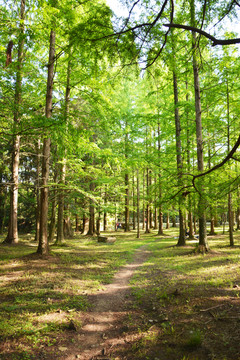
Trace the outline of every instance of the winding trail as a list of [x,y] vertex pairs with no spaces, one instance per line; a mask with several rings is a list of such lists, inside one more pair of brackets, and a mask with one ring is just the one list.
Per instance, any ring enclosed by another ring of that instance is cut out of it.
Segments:
[[124,266],[115,274],[113,282],[105,286],[105,289],[100,291],[90,299],[93,305],[91,311],[83,314],[82,321],[83,325],[79,333],[79,343],[81,350],[76,354],[67,355],[64,359],[69,360],[77,359],[86,360],[105,360],[109,359],[108,354],[111,354],[111,348],[124,344],[125,340],[123,334],[126,330],[124,325],[130,310],[128,306],[129,304],[128,295],[130,295],[130,287],[129,282],[135,271],[139,269],[147,259],[150,253],[150,252],[146,250],[146,246],[142,246],[135,252],[133,262]]

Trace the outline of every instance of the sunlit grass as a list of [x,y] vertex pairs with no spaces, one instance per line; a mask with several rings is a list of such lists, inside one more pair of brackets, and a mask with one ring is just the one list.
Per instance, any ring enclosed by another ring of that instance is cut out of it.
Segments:
[[[0,265],[1,285],[0,294],[2,301],[0,305],[0,334],[3,339],[18,338],[23,340],[31,348],[42,345],[50,346],[54,345],[54,337],[65,329],[72,316],[77,323],[81,313],[90,307],[87,296],[95,293],[111,282],[116,271],[125,264],[131,261],[136,250],[145,244],[150,253],[148,260],[136,270],[134,276],[131,281],[132,291],[136,301],[135,306],[142,306],[145,298],[163,308],[168,304],[179,306],[172,311],[180,311],[190,316],[194,312],[191,295],[198,290],[200,294],[207,289],[221,288],[224,292],[222,296],[227,296],[228,290],[239,281],[239,263],[240,257],[239,240],[236,240],[236,248],[230,248],[227,236],[222,234],[209,238],[209,244],[212,251],[204,255],[193,252],[198,241],[188,242],[186,247],[176,247],[178,230],[172,228],[165,231],[166,236],[158,236],[155,231],[150,234],[141,234],[141,239],[136,239],[136,231],[128,234],[121,232],[107,234],[118,238],[114,244],[98,243],[96,238],[80,236],[67,240],[64,246],[51,246],[51,254],[47,259],[39,258],[33,255],[36,251],[38,245],[29,237],[25,239],[21,237],[19,244],[14,246],[1,245]],[[142,343],[142,348],[151,342],[157,340],[157,334],[149,334],[145,328],[146,334]],[[178,297],[173,295],[178,288],[184,300],[180,305]],[[237,287],[230,296],[239,296],[239,291]],[[173,330],[170,323],[162,333]],[[203,338],[198,336],[197,340],[189,338],[189,343]]]
[[[1,245],[0,272],[2,279],[0,293],[2,300],[0,307],[0,334],[3,339],[14,338],[20,338],[25,342],[35,345],[44,344],[51,347],[52,342],[49,337],[63,330],[69,320],[69,311],[75,322],[81,312],[86,310],[90,305],[87,298],[87,294],[94,294],[106,284],[110,283],[116,271],[127,262],[130,262],[136,249],[150,241],[149,237],[137,241],[135,233],[127,234],[117,233],[117,241],[113,244],[98,243],[96,238],[91,238],[84,236],[77,236],[73,239],[67,240],[64,246],[51,246],[51,256],[45,259],[36,257],[37,244],[29,236],[25,239],[21,237],[19,244],[13,246]],[[107,234],[111,237],[116,234]]]

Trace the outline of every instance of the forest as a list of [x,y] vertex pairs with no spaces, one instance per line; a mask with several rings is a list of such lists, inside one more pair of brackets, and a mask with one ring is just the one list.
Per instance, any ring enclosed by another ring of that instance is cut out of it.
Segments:
[[[37,256],[24,261],[31,263],[36,259],[44,263],[53,256],[67,257],[60,252],[70,246],[81,246],[81,258],[88,240],[94,258],[100,246],[96,240],[104,236],[115,241],[120,254],[110,253],[117,270],[141,244],[148,244],[158,252],[165,243],[173,247],[177,258],[189,252],[189,245],[199,262],[200,256],[213,256],[215,243],[223,238],[229,256],[239,261],[240,203],[239,153],[240,137],[239,28],[240,6],[239,1],[201,0],[120,0],[126,11],[125,15],[115,12],[105,0],[1,0],[0,5],[0,22],[0,83],[0,236],[1,270],[7,260],[28,256]],[[18,355],[7,352],[5,359],[36,359],[25,352]],[[172,360],[192,360],[196,357],[172,356]],[[152,239],[159,239],[160,249],[156,249]],[[217,357],[221,359],[240,359],[240,353],[234,357]],[[135,359],[155,359],[144,354]],[[133,355],[127,357],[121,356],[115,359],[134,359]],[[203,355],[198,359],[217,359]],[[113,276],[111,265],[106,271]],[[78,256],[73,254],[72,263]]]

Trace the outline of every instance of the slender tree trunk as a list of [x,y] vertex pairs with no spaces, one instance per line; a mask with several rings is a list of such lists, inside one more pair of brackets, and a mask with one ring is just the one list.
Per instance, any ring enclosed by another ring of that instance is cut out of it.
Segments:
[[22,86],[22,66],[23,62],[24,40],[24,31],[25,9],[25,0],[21,0],[20,11],[20,22],[19,29],[20,31],[18,45],[18,57],[16,77],[15,91],[14,106],[14,131],[12,147],[12,153],[11,172],[12,174],[10,190],[10,214],[8,230],[8,234],[5,240],[5,243],[12,244],[18,243],[18,182],[19,165],[20,151],[20,136],[15,133],[17,130],[17,126],[20,122],[20,116],[21,118],[20,109]]
[[166,229],[169,229],[170,227],[169,217],[169,213],[167,213],[166,224]]
[[135,195],[135,173],[133,170],[133,184],[132,182],[133,190],[133,230],[136,230],[136,210]]
[[236,217],[236,221],[237,225],[236,230],[239,230],[240,228],[240,207],[237,208]]
[[149,169],[147,169],[146,176],[146,193],[147,197],[146,212],[146,227],[145,234],[150,233],[150,212],[149,195]]
[[[103,230],[106,231],[107,229],[107,214],[106,210],[104,210],[103,221]],[[104,200],[104,204],[106,208],[107,202],[107,186],[105,186]]]
[[84,213],[83,218],[82,233],[82,234],[86,235],[88,233],[89,225],[89,219],[87,218],[86,217]]
[[[204,169],[203,152],[202,128],[201,109],[201,100],[199,80],[199,72],[196,54],[197,44],[196,34],[193,30],[192,35],[193,62],[194,83],[195,97],[195,111],[197,148],[197,157],[198,171],[202,173]],[[206,224],[206,216],[204,192],[204,186],[202,185],[200,189],[200,195],[198,205],[199,227],[199,250],[202,252],[208,251],[207,235]],[[195,27],[195,5],[194,0],[190,0],[191,14],[191,25]]]
[[[40,235],[38,248],[37,252],[42,255],[46,255],[49,253],[48,234],[48,186],[49,170],[50,148],[51,143],[50,138],[45,138],[43,145],[42,168],[42,180],[40,198]],[[48,65],[48,75],[47,86],[46,103],[45,114],[46,118],[50,118],[52,111],[52,99],[53,85],[54,71],[55,49],[55,32],[51,29],[50,38],[49,58]]]
[[[233,231],[234,223],[232,207],[232,201],[231,188],[229,189],[228,200],[228,210],[229,228],[229,236],[230,246],[234,246],[234,240]],[[227,127],[228,131],[227,135],[228,141],[228,154],[230,151],[230,106],[229,95],[228,78],[227,80],[227,117],[228,125]],[[229,175],[229,181],[230,179],[230,173]]]
[[[55,185],[54,185],[53,194],[52,196],[51,211],[51,219],[49,229],[49,234],[48,239],[49,243],[53,241],[54,239],[56,227],[56,215],[57,197],[57,192],[56,185]],[[54,184],[57,182],[57,178],[58,174],[57,173],[57,169],[55,170],[54,179]]]
[[66,172],[66,165],[64,160],[62,164],[60,164],[61,169],[60,169],[60,188],[58,192],[58,212],[57,229],[57,233],[56,244],[62,244],[64,241],[64,195],[64,190],[61,186],[64,186],[65,182]]
[[[173,82],[174,94],[175,116],[175,120],[176,142],[177,163],[178,183],[179,187],[182,187],[182,174],[183,164],[182,155],[181,134],[181,127],[179,114],[178,103],[178,89],[177,76],[175,70],[173,72]],[[183,246],[186,244],[185,239],[184,219],[183,212],[181,206],[181,202],[180,195],[178,200],[179,206],[179,237],[177,245],[179,246]],[[175,58],[174,61],[175,63]]]
[[99,235],[100,235],[101,221],[101,213],[99,209],[98,214],[98,215],[96,223],[96,234]]
[[177,227],[176,220],[176,216],[174,215],[171,216],[172,222],[172,226],[173,228]]
[[[128,171],[126,168],[125,179],[125,226],[124,231],[126,232],[130,231],[129,224],[129,176]],[[130,133],[126,132],[125,137],[125,157],[126,163],[127,163],[129,152],[129,134]],[[128,124],[127,120],[125,126],[127,129]]]
[[[90,199],[89,212],[89,229],[87,235],[93,236],[95,233],[95,210],[94,203],[93,199]],[[91,180],[90,185],[90,190],[93,194],[95,187],[95,186],[93,182]]]
[[142,185],[143,191],[143,204],[142,213],[143,219],[142,230],[145,230],[145,216],[146,218],[145,211],[145,170],[143,170],[143,187]]
[[0,234],[3,234],[4,230],[5,223],[6,219],[6,208],[7,196],[7,192],[8,191],[4,190],[3,200],[2,213],[2,219],[1,217],[2,222],[1,223]]
[[[158,164],[159,168],[158,175],[159,186],[158,187],[159,199],[158,214],[159,218],[158,227],[158,235],[163,235],[163,221],[162,206],[161,202],[162,198],[162,189],[161,170],[161,140],[160,136],[161,136],[160,122],[158,120]],[[159,113],[158,116],[159,118]]]
[[153,171],[149,170],[149,230],[153,228],[153,215],[152,204],[153,206],[152,201],[152,172]]
[[140,196],[139,179],[139,171],[137,168],[137,237],[139,240],[140,236]]
[[129,226],[129,176],[126,172],[125,177],[125,227],[124,231],[126,232],[130,231]]
[[[58,197],[58,212],[57,229],[57,233],[56,244],[62,244],[64,241],[64,228],[63,230],[64,224],[64,190],[63,188],[65,184],[66,174],[66,161],[63,157],[61,164],[60,165],[60,187]],[[70,51],[68,62],[66,81],[65,98],[65,103],[64,112],[65,120],[67,123],[69,112],[70,96],[71,86],[70,88],[71,68],[71,56],[72,52]]]
[[77,213],[75,215],[75,232],[78,233],[79,233],[79,217]]
[[40,140],[39,138],[36,147],[37,158],[36,171],[36,180],[35,184],[36,194],[36,216],[35,235],[35,240],[38,244],[39,240],[40,232]]
[[[189,194],[188,197],[188,230],[189,234],[188,238],[189,240],[194,239],[193,221],[192,208],[192,203],[191,194]],[[187,166],[189,174],[191,171],[190,150],[190,133],[189,126],[190,128],[189,116],[189,112],[187,108],[186,112],[187,126]],[[186,88],[187,92],[186,97],[186,102],[189,103],[188,83],[187,79],[186,81]]]

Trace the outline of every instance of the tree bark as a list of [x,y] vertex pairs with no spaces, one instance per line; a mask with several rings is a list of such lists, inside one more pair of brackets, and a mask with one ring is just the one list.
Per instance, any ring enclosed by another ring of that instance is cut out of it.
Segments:
[[146,219],[145,223],[146,227],[145,232],[146,234],[150,233],[150,212],[149,195],[149,169],[147,169],[146,174],[146,193],[147,197],[146,212]]
[[167,213],[166,224],[166,229],[169,229],[170,228],[169,217],[169,213]]
[[145,170],[143,170],[143,187],[142,185],[143,193],[143,200],[142,215],[143,219],[142,230],[145,230],[145,216],[146,218],[145,211]]
[[[195,100],[195,115],[196,129],[197,151],[197,157],[198,171],[202,173],[204,169],[203,152],[202,128],[201,109],[201,100],[199,78],[199,72],[196,54],[197,46],[196,32],[192,30],[192,48],[193,54],[192,58],[193,62],[194,86]],[[200,193],[198,205],[199,229],[199,250],[202,252],[208,251],[207,235],[206,228],[206,215],[205,206],[204,191],[204,187],[202,184],[199,190]],[[194,0],[190,0],[191,24],[193,27],[195,24],[195,7]]]
[[[51,143],[50,138],[45,138],[43,145],[42,168],[42,180],[40,196],[40,235],[38,248],[37,252],[41,255],[46,255],[49,253],[48,234],[48,186],[49,170],[50,148]],[[46,118],[50,118],[52,114],[52,97],[53,87],[54,71],[55,49],[55,32],[51,29],[50,38],[49,54],[48,69],[47,90],[46,97],[46,101],[45,114]]]
[[36,171],[36,180],[35,184],[36,198],[36,215],[35,234],[35,240],[38,244],[39,240],[40,232],[40,140],[39,138],[36,147],[37,158]]
[[[229,228],[229,236],[230,246],[234,246],[234,240],[233,231],[234,223],[232,207],[232,201],[231,188],[229,189],[228,200],[228,210]],[[227,80],[227,119],[228,123],[227,127],[228,149],[228,154],[230,151],[230,106],[229,95],[228,78]],[[229,175],[229,181],[230,179],[230,173]]]
[[133,216],[133,230],[136,230],[136,208],[135,193],[135,173],[133,170],[133,179],[132,183],[133,189],[132,188],[133,204],[133,214],[132,212]]
[[[60,187],[58,197],[58,212],[57,229],[57,233],[56,244],[62,244],[64,241],[64,189],[66,174],[66,161],[64,156],[60,165]],[[68,63],[66,81],[65,99],[65,103],[64,112],[65,120],[67,123],[69,112],[70,94],[71,86],[70,88],[71,66],[71,50],[70,53]]]
[[[56,227],[56,215],[57,197],[57,192],[56,185],[55,185],[54,186],[53,191],[51,205],[51,219],[49,228],[49,232],[48,239],[49,243],[53,241],[54,239]],[[54,181],[54,185],[57,181],[57,179],[58,173],[57,175],[57,171],[55,168]]]
[[15,91],[14,106],[14,131],[12,147],[12,151],[11,172],[12,173],[10,189],[10,213],[9,220],[8,233],[4,243],[13,244],[18,243],[18,177],[19,169],[20,147],[20,135],[16,135],[17,126],[20,122],[20,109],[22,86],[22,66],[23,62],[24,40],[24,36],[25,4],[25,0],[21,0],[20,11],[20,22],[19,29],[20,31],[18,45],[18,57],[16,77]]
[[127,172],[125,175],[125,227],[124,231],[126,232],[130,231],[129,224],[129,176]]
[[[182,155],[181,134],[181,128],[179,112],[178,103],[179,103],[178,96],[178,88],[177,77],[175,67],[175,59],[173,55],[174,68],[173,71],[173,84],[174,94],[175,116],[175,125],[176,143],[177,165],[178,184],[180,188],[182,185],[182,174],[183,164]],[[186,244],[185,239],[184,219],[183,212],[181,208],[181,202],[180,195],[178,199],[179,211],[179,236],[177,245],[179,246],[183,246]]]
[[[158,175],[158,179],[159,183],[158,188],[159,203],[158,210],[158,215],[159,219],[158,224],[158,235],[163,235],[163,221],[162,206],[161,202],[162,196],[162,186],[161,175],[162,177],[161,170],[161,140],[160,138],[161,134],[160,123],[158,119],[158,164],[159,168]],[[159,113],[158,116],[159,118]]]
[[[92,236],[95,234],[95,210],[94,203],[93,199],[90,199],[89,210],[89,229],[87,235]],[[90,185],[90,191],[93,193],[95,186],[93,182],[91,180]]]
[[139,180],[139,171],[137,168],[137,237],[139,240],[140,236],[140,197]]

